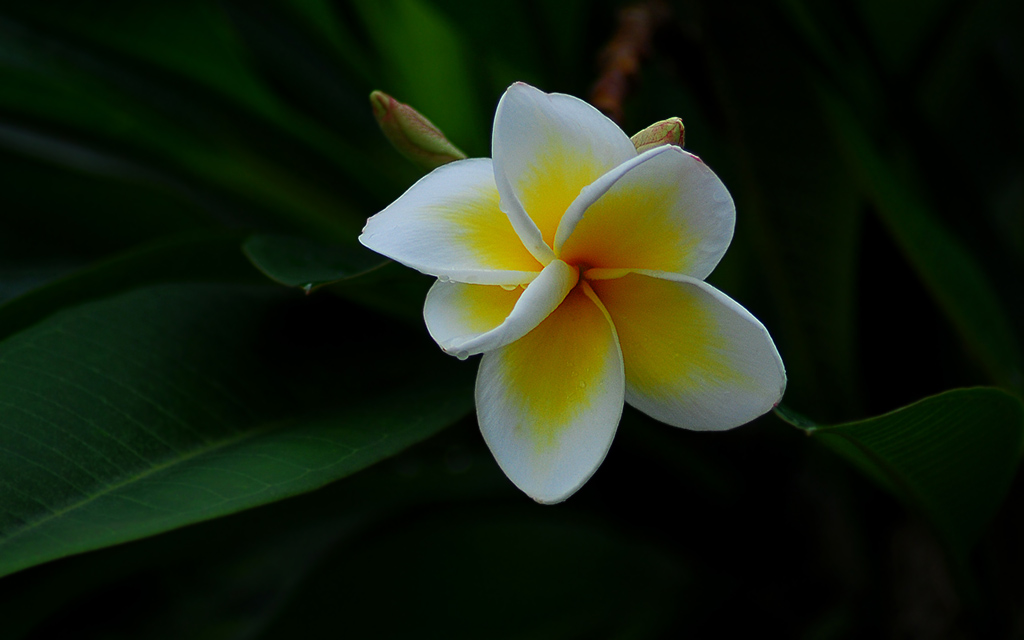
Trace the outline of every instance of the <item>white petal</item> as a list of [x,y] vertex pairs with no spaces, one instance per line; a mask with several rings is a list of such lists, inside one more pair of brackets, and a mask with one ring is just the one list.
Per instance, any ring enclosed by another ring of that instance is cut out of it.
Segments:
[[615,167],[637,155],[633,144],[621,129],[592,106],[577,98],[562,94],[547,94],[528,85],[517,83],[509,88],[500,100],[495,117],[492,142],[496,182],[501,196],[501,204],[527,247],[540,259],[545,251],[550,252],[561,217],[584,188]]
[[646,271],[632,273],[616,279],[595,281],[590,283],[607,309],[615,325],[623,354],[627,384],[626,401],[656,419],[675,426],[696,430],[725,430],[741,425],[767,412],[781,400],[786,384],[785,368],[766,328],[744,308],[727,296],[704,282],[681,275]]
[[490,159],[466,159],[441,166],[417,182],[391,205],[368,220],[359,239],[362,245],[424,273],[461,282],[492,284],[523,284],[533,279],[542,266],[526,249],[500,207]]
[[662,146],[649,151],[609,173],[583,192],[564,217],[556,237],[555,252],[564,260],[597,268],[621,268],[654,270],[681,274],[703,279],[713,270],[724,254],[732,238],[735,220],[735,206],[729,193],[717,176],[699,159],[675,146]]
[[606,456],[623,409],[624,383],[621,354],[614,330],[605,311],[584,282],[532,332],[504,348],[484,354],[478,374],[476,390],[477,413],[482,433],[499,466],[520,489],[541,503],[555,503],[564,500],[589,479]]
[[[555,237],[553,247],[556,253],[561,251],[562,247],[574,230],[587,210],[602,196],[606,193],[629,172],[657,156],[671,151],[682,152],[678,147],[663,145],[649,150],[617,166],[583,189],[567,210],[560,221]],[[624,212],[622,217],[628,217]]]
[[424,315],[429,333],[446,352],[462,358],[499,348],[518,340],[532,330],[557,308],[578,280],[578,270],[557,259],[550,263],[526,288],[507,291],[500,286],[472,285],[439,281],[429,291],[424,308]]

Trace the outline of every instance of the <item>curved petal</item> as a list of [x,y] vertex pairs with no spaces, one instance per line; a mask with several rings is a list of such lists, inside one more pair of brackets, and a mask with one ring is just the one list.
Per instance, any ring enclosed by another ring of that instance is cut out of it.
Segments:
[[559,222],[567,209],[584,188],[615,167],[637,155],[635,148],[626,134],[616,125],[592,106],[577,98],[562,94],[548,94],[523,83],[511,85],[500,100],[495,117],[492,141],[496,183],[501,195],[501,204],[525,243],[534,253],[550,251]]
[[446,164],[436,169],[416,183],[391,205],[368,220],[359,239],[368,248],[424,273],[462,282],[489,284],[523,284],[533,279],[542,266],[526,249],[499,206],[499,199],[490,159],[469,159]]
[[697,430],[725,430],[744,424],[768,411],[781,400],[786,384],[785,369],[773,342],[764,326],[738,303],[704,282],[680,275],[651,272],[634,272],[619,278],[590,282],[614,322],[623,353],[627,386],[626,401],[654,418],[674,426]]
[[464,358],[507,345],[521,338],[536,327],[555,310],[578,281],[578,270],[557,259],[550,263],[524,290],[518,287],[510,291],[500,286],[474,285],[439,281],[429,290],[424,308],[424,317],[430,334],[446,352]]
[[647,162],[656,156],[669,152],[674,148],[679,152],[679,148],[663,145],[646,151],[638,156],[619,165],[582,189],[579,195],[570,205],[561,219],[555,235],[553,247],[556,253],[560,252],[566,241],[573,232],[587,210],[621,180],[628,173],[635,169],[639,165]]
[[584,264],[590,267],[644,269],[677,273],[703,279],[713,270],[724,254],[732,238],[735,219],[735,205],[726,188],[714,173],[695,156],[673,146],[663,146],[644,153],[615,180],[618,169],[597,183],[573,204],[559,228],[555,249],[560,258],[574,264]]
[[426,297],[423,314],[429,334],[446,353],[458,355],[456,344],[489,332],[499,326],[508,318],[525,291],[521,286],[478,285],[453,282],[444,282],[439,280],[431,287]]
[[478,418],[483,436],[500,467],[518,487],[538,502],[555,503],[564,500],[586,482],[604,459],[618,425],[623,406],[624,382],[621,354],[613,326],[586,283],[581,283],[547,319],[522,339],[483,356],[477,378],[476,399]]

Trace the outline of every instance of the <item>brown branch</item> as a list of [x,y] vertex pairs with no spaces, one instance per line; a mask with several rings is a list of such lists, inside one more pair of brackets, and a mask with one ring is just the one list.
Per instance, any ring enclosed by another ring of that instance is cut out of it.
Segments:
[[623,112],[623,103],[639,70],[641,61],[650,54],[652,37],[657,30],[671,16],[671,9],[664,0],[647,0],[626,7],[619,11],[617,32],[599,55],[600,75],[591,92],[590,102],[616,122],[621,123]]

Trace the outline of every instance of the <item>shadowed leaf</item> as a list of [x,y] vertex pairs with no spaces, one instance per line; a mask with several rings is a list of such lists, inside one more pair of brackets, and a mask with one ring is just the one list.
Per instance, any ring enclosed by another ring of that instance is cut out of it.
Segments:
[[874,418],[832,426],[821,426],[783,407],[776,410],[778,416],[831,448],[928,519],[954,551],[965,554],[977,540],[1001,504],[1016,470],[1024,438],[1024,408],[1017,398],[998,389],[974,388],[948,391]]
[[[318,334],[312,329],[317,317],[294,318],[266,288],[206,285],[165,285],[143,289],[63,311],[0,342],[0,563],[0,576],[66,555],[127,541],[302,493],[348,475],[429,436],[471,409],[468,380],[454,381],[432,365],[430,381],[417,373],[410,353],[400,369],[390,368],[395,355],[348,340],[332,349],[318,343],[339,332]],[[298,330],[308,348],[286,344]],[[351,319],[341,329],[359,334]]]
[[340,246],[328,246],[308,239],[265,235],[255,235],[248,238],[243,245],[243,250],[252,263],[269,278],[284,285],[302,288],[308,292],[320,286],[359,276],[390,262],[360,245]]

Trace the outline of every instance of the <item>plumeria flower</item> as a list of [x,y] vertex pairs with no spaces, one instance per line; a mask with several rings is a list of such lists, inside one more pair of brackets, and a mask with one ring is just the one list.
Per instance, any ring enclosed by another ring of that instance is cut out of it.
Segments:
[[667,424],[693,430],[725,430],[744,424],[770,410],[781,398],[787,381],[783,363],[766,328],[742,306],[703,281],[718,263],[732,239],[735,205],[721,181],[700,159],[677,146],[663,145],[640,153],[619,127],[589,104],[569,95],[545,93],[519,82],[508,89],[498,104],[492,135],[493,159],[465,159],[441,166],[417,182],[393,204],[369,219],[359,239],[366,247],[438,279],[426,297],[424,315],[428,331],[445,352],[463,358],[482,353],[475,390],[478,420],[485,440],[503,471],[522,491],[541,503],[559,503],[580,488],[604,461],[626,403]]

